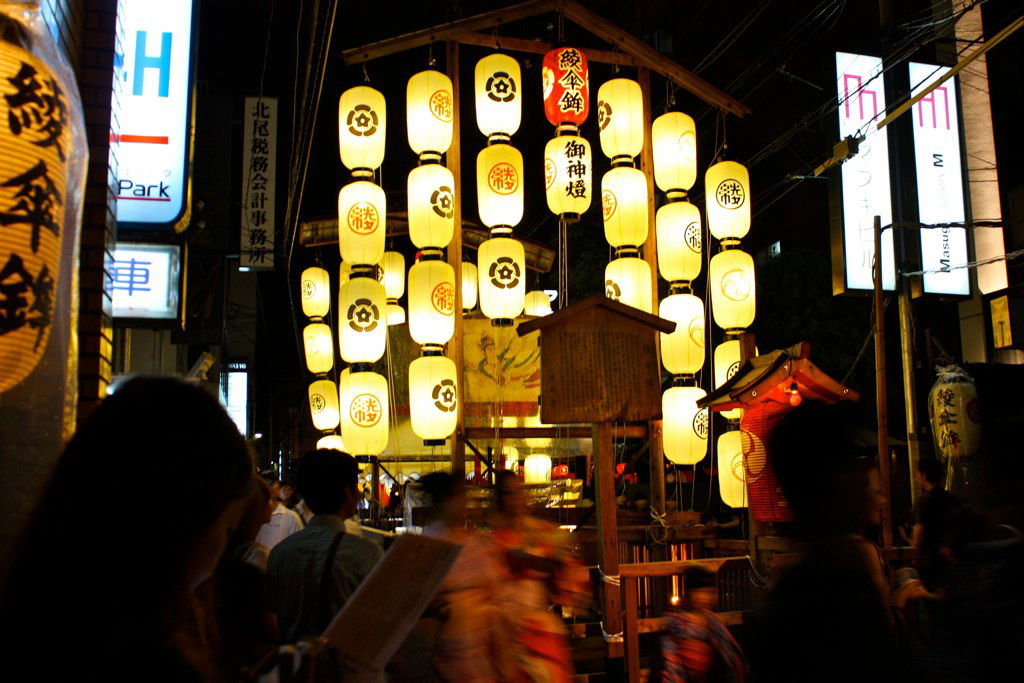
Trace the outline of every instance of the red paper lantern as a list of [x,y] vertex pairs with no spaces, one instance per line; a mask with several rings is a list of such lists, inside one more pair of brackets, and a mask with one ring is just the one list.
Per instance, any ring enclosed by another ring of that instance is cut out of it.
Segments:
[[564,47],[549,51],[543,59],[542,76],[544,103],[546,117],[552,125],[571,124],[579,127],[586,121],[589,111],[589,73],[587,60],[583,50],[571,47]]
[[747,488],[748,505],[755,519],[761,522],[788,522],[794,519],[789,503],[783,495],[773,465],[772,456],[767,447],[771,434],[783,417],[794,408],[789,402],[783,403],[767,400],[746,408],[741,419],[743,457]]

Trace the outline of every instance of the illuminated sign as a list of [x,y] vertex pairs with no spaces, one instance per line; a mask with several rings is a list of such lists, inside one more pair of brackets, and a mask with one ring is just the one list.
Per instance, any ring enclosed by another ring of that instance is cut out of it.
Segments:
[[[843,269],[845,290],[873,290],[872,273],[874,258],[873,218],[880,215],[882,227],[892,223],[888,146],[886,130],[876,131],[876,122],[884,117],[886,108],[881,58],[836,52],[839,131],[840,140],[850,136],[866,136],[859,144],[858,153],[845,161],[841,167]],[[892,230],[882,233],[882,284],[885,289],[892,290],[895,285]]]
[[121,54],[114,54],[114,77],[118,83],[116,96],[112,102],[112,120],[117,121],[110,141],[115,145],[118,171],[117,219],[120,226],[138,229],[182,229],[188,216],[190,185],[189,159],[191,136],[192,48],[193,0],[120,0],[118,19],[123,34]]
[[118,318],[173,319],[179,318],[179,300],[181,277],[181,248],[175,245],[158,245],[121,243],[115,246],[110,271],[112,289],[113,317]]
[[[962,223],[965,219],[963,181],[956,88],[953,80],[949,80],[933,90],[913,106],[912,111],[919,214],[919,221],[924,224]],[[923,288],[926,293],[968,296],[970,292],[969,272],[965,265],[968,260],[966,229],[961,227],[921,229],[920,235],[923,276]],[[947,72],[950,68],[910,62],[909,69],[912,94],[916,95]]]

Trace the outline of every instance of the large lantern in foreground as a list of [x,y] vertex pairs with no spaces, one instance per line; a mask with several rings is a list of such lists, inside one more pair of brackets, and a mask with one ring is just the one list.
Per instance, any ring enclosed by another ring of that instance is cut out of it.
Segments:
[[371,177],[374,170],[382,164],[385,149],[386,109],[384,96],[378,91],[368,86],[356,86],[345,91],[341,96],[339,102],[339,146],[341,161],[357,177]]
[[514,58],[504,54],[492,54],[478,61],[475,70],[475,97],[477,125],[482,134],[488,137],[495,135],[509,137],[518,130],[521,120],[521,86],[522,82],[519,64]]
[[309,267],[302,272],[300,288],[301,296],[301,305],[304,315],[315,320],[322,318],[328,314],[330,307],[330,291],[329,274],[325,269],[318,267]]
[[387,445],[389,432],[389,410],[387,381],[382,375],[367,371],[354,371],[343,378],[340,389],[341,435],[350,453],[358,455],[379,455]]
[[719,478],[719,490],[722,501],[727,505],[734,508],[746,508],[748,503],[746,487],[746,473],[743,455],[743,432],[737,430],[725,432],[719,436],[717,446],[718,450],[717,467]]
[[477,305],[477,286],[478,274],[476,265],[470,262],[461,262],[462,274],[462,304],[463,310],[467,312],[472,310]]
[[649,264],[644,260],[634,256],[623,256],[612,261],[606,266],[605,275],[605,284],[607,297],[639,309],[648,313],[652,313],[653,295],[652,273]]
[[333,381],[325,379],[313,381],[309,386],[308,391],[309,404],[312,420],[315,428],[321,431],[333,430],[339,426],[339,390]]
[[581,49],[570,47],[561,47],[545,53],[542,64],[542,83],[545,115],[550,123],[555,126],[566,124],[578,127],[586,121],[589,111],[589,70],[586,56]]
[[327,373],[333,368],[334,362],[333,342],[330,327],[322,323],[310,323],[304,328],[303,333],[304,350],[307,368],[312,374],[317,375]]
[[478,251],[478,274],[480,310],[498,326],[511,326],[514,318],[523,312],[525,293],[525,254],[523,245],[516,240],[506,237],[492,237],[481,244]]
[[649,224],[647,181],[642,170],[625,166],[610,169],[603,177],[601,183],[601,198],[605,237],[611,247],[636,246],[644,244],[647,238]]
[[593,192],[592,181],[592,157],[590,144],[586,139],[576,135],[563,135],[552,139],[546,144],[544,163],[546,197],[549,210],[562,220],[570,222],[575,221],[590,207]]
[[676,323],[676,330],[669,334],[660,333],[661,356],[665,370],[674,375],[693,375],[700,371],[705,362],[705,315],[703,302],[696,296],[686,293],[675,293],[663,299],[659,308],[658,316]]
[[751,218],[749,173],[743,165],[733,161],[723,161],[712,166],[707,170],[705,178],[705,192],[709,230],[714,237],[720,240],[739,240],[749,232]]
[[665,456],[670,462],[679,465],[693,465],[703,460],[707,452],[707,445],[709,418],[708,408],[698,409],[697,401],[705,397],[706,393],[702,388],[690,386],[673,386],[664,391],[662,404],[663,426],[663,448]]
[[612,160],[613,164],[618,160],[630,160],[641,153],[644,141],[644,118],[642,93],[639,84],[635,81],[623,78],[616,78],[603,83],[598,90],[597,112],[600,142],[604,154]]
[[413,265],[409,272],[409,327],[410,335],[416,343],[423,345],[442,345],[448,342],[454,333],[455,281],[455,274],[452,266],[441,260],[439,252],[432,258],[423,260]]
[[524,463],[524,482],[527,484],[543,484],[551,481],[552,460],[550,456],[543,454],[531,454],[526,456]]
[[478,211],[482,223],[489,228],[497,226],[515,226],[522,220],[524,198],[523,179],[523,158],[518,150],[507,144],[493,144],[482,149],[477,158],[477,185]]
[[440,355],[425,355],[412,361],[409,368],[409,392],[411,425],[414,432],[430,445],[443,445],[444,440],[454,432],[457,425],[458,399],[459,392],[456,365],[451,359]]
[[656,227],[658,262],[658,268],[663,278],[670,282],[690,282],[697,278],[702,269],[702,235],[700,213],[696,206],[686,201],[676,201],[664,205],[656,211]]
[[380,358],[385,351],[386,337],[386,298],[384,286],[374,278],[361,273],[357,278],[355,274],[340,288],[339,301],[339,346],[342,359],[349,363],[372,362]]
[[679,112],[669,112],[656,118],[652,125],[652,149],[655,181],[659,188],[672,199],[684,195],[695,184],[697,171],[696,144],[696,133],[694,121],[690,116]]
[[386,198],[383,190],[377,185],[368,181],[355,181],[344,186],[339,193],[338,204],[338,227],[339,245],[342,261],[353,264],[374,264],[380,262],[385,249]]
[[435,70],[428,70],[413,75],[409,80],[407,86],[407,127],[410,146],[415,153],[424,157],[438,160],[449,148],[452,140],[455,105],[451,81],[448,76]]
[[756,293],[753,258],[748,254],[738,249],[728,249],[717,254],[711,259],[709,270],[713,316],[717,325],[726,330],[741,330],[747,328],[754,320],[756,309]]
[[407,186],[409,235],[412,242],[417,248],[444,247],[451,241],[454,231],[454,217],[455,205],[454,180],[452,172],[446,167],[436,163],[431,163],[416,167],[409,173]]

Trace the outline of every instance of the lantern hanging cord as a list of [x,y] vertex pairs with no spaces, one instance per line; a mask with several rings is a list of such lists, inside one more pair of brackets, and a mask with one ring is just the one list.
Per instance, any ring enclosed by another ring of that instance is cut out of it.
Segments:
[[618,587],[621,583],[621,575],[608,575],[604,573],[602,569],[598,566],[598,572],[603,582],[609,585]]
[[605,642],[612,643],[623,643],[623,632],[621,631],[615,634],[610,634],[605,630],[603,621],[601,621],[600,626],[603,638]]
[[362,72],[365,84],[371,82],[368,72],[367,67],[365,61],[362,65]]

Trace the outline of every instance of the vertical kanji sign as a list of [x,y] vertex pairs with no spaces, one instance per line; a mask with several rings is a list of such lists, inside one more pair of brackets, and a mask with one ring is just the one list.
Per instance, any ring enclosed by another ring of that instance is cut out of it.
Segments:
[[242,197],[240,259],[239,268],[245,270],[269,270],[274,268],[276,160],[277,99],[265,97],[245,98],[242,179]]

